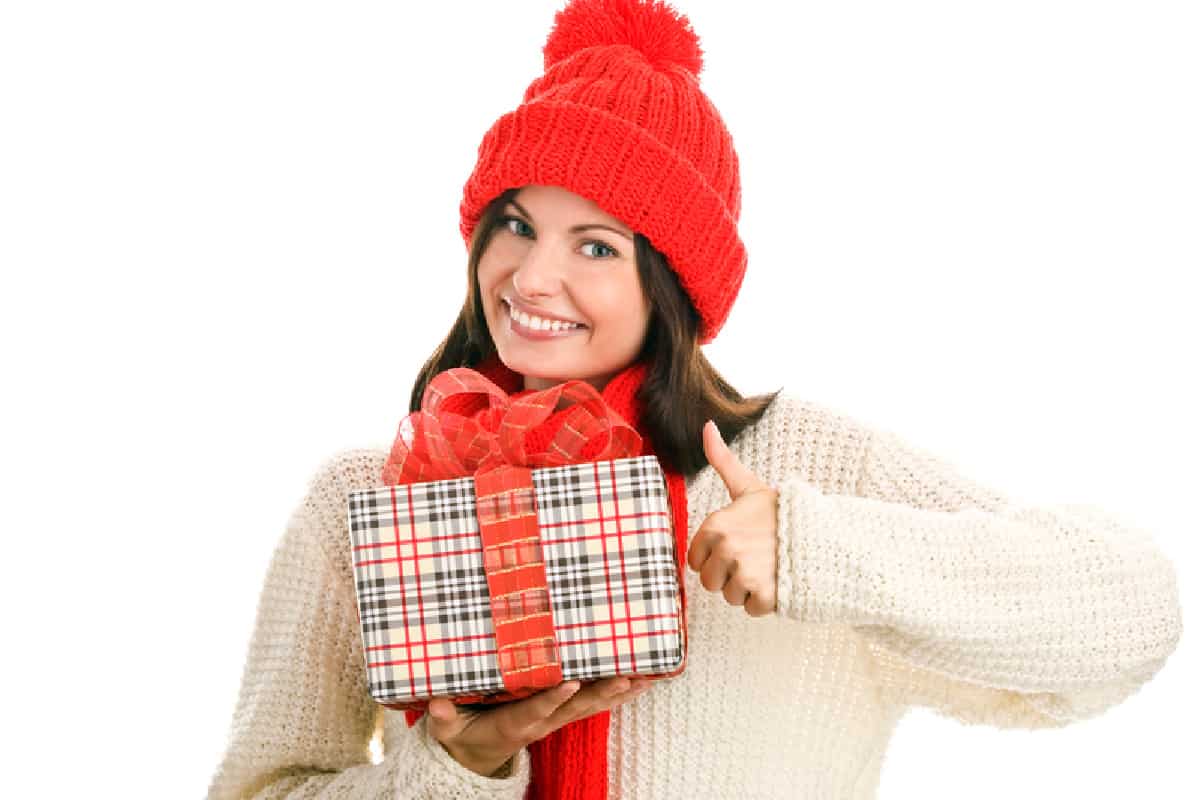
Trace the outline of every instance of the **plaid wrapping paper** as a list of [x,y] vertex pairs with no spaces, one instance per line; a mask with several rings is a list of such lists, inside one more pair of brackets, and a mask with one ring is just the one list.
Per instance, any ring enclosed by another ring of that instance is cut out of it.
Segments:
[[[350,493],[348,513],[358,607],[370,692],[377,701],[392,708],[405,708],[438,696],[487,702],[524,695],[507,692],[499,658],[518,660],[516,666],[536,666],[556,657],[562,680],[592,680],[615,674],[669,676],[683,669],[684,654],[679,579],[665,478],[655,455],[531,469],[538,531],[554,639],[545,643],[548,653],[534,648],[498,653],[495,620],[545,613],[546,597],[533,593],[492,598],[476,506],[475,476],[373,488]],[[527,545],[514,546],[509,556],[525,563],[534,554]]]

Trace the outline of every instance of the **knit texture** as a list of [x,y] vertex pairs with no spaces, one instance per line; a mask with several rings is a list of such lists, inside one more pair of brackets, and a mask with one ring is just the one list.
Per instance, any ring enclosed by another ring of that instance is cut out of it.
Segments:
[[[920,705],[966,724],[1032,729],[1056,727],[1096,715],[1133,694],[1163,666],[1183,630],[1174,568],[1146,532],[1090,505],[1028,507],[963,477],[952,465],[892,435],[783,392],[760,419],[728,443],[739,459],[780,493],[778,513],[778,613],[754,619],[701,586],[695,572],[687,572],[689,649],[687,671],[612,711],[609,730],[609,797],[624,800],[675,798],[874,798],[888,741],[907,708]],[[213,778],[209,798],[521,798],[530,776],[528,751],[519,752],[509,779],[482,778],[457,764],[419,723],[409,729],[401,712],[381,708],[369,696],[356,616],[345,502],[349,491],[374,487],[389,451],[384,447],[342,451],[320,467],[287,525],[266,576],[226,752]],[[730,502],[717,472],[708,466],[687,481],[690,538],[709,514]],[[369,742],[378,731],[383,761],[371,764]]]
[[573,0],[558,12],[543,49],[545,73],[529,83],[519,107],[497,119],[481,140],[474,169],[465,183],[460,208],[460,230],[467,249],[486,205],[507,189],[529,185],[557,185],[588,199],[647,238],[664,255],[700,317],[699,344],[711,342],[726,321],[744,278],[748,257],[737,227],[741,209],[740,169],[733,140],[717,110],[698,85],[703,60],[698,38],[687,18],[664,3],[635,0]]

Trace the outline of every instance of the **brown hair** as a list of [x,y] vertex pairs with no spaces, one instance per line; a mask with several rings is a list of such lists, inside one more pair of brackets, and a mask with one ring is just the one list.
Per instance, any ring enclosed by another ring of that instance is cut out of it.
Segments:
[[[713,419],[726,442],[730,442],[742,429],[758,420],[780,391],[745,398],[730,385],[707,360],[697,343],[698,315],[665,258],[641,233],[635,233],[635,253],[640,283],[652,308],[648,331],[637,360],[646,360],[649,369],[638,394],[645,416],[644,422],[657,456],[689,478],[708,464],[700,434],[705,420]],[[449,333],[421,368],[411,392],[410,411],[418,411],[427,383],[439,372],[455,367],[473,367],[496,352],[484,315],[477,275],[479,261],[498,226],[504,207],[520,190],[514,187],[497,196],[484,210],[474,231],[468,258],[468,296]]]

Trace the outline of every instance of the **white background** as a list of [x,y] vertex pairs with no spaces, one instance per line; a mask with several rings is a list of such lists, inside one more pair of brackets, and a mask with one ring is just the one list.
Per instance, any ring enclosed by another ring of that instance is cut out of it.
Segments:
[[[465,250],[457,231],[459,197],[484,131],[542,70],[540,49],[559,3],[66,2],[7,2],[0,13],[0,322],[3,345],[4,629],[6,796],[200,797],[224,748],[264,571],[287,517],[319,463],[341,447],[387,446],[406,407],[415,371],[447,331],[465,291]],[[1186,629],[1197,609],[1197,425],[1195,276],[1200,265],[1200,48],[1196,5],[1184,2],[681,2],[706,49],[701,84],[721,111],[741,156],[748,275],[728,323],[706,354],[744,394],[784,388],[906,437],[1027,502],[1093,502],[1148,528],[1178,567]],[[884,764],[881,798],[1193,797],[1197,650],[1188,634],[1165,668],[1134,697],[1097,720],[1035,733],[964,726],[918,709],[901,724]]]

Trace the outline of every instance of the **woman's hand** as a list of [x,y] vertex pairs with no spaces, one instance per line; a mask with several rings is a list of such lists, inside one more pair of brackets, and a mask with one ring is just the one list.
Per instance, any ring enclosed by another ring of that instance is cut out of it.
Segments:
[[520,700],[499,704],[485,711],[469,711],[444,698],[432,699],[427,707],[429,732],[457,762],[479,774],[490,777],[522,748],[568,723],[614,707],[644,693],[653,682],[647,679],[618,676],[597,681],[581,688],[579,680],[569,681]]
[[701,584],[710,591],[721,591],[729,605],[744,606],[746,613],[755,618],[776,611],[777,549],[777,517],[778,491],[763,482],[740,462],[724,442],[716,425],[709,420],[702,431],[703,447],[709,462],[725,482],[732,501],[729,505],[709,514],[693,538],[688,555],[688,565],[700,574]]

